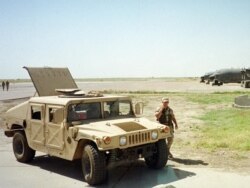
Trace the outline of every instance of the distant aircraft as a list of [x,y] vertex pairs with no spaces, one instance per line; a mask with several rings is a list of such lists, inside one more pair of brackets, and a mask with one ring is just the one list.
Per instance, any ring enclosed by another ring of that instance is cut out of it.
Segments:
[[219,85],[218,86],[225,84],[223,83],[241,83],[242,77],[242,69],[222,69],[215,72],[209,76],[209,79],[213,86],[215,85]]
[[245,68],[241,70],[242,77],[241,86],[245,88],[250,88],[250,68],[246,69]]
[[210,74],[211,75],[215,72],[207,72],[209,73],[205,73],[203,76],[199,77],[201,78],[200,82],[203,83],[209,84],[210,79],[209,81]]

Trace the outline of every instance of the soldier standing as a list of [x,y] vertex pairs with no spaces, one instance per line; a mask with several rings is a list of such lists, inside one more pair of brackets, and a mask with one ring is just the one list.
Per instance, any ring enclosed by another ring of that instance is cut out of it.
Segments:
[[2,81],[2,86],[4,92],[5,87],[5,83],[6,82]]
[[[174,134],[174,127],[175,124],[175,129],[178,129],[178,125],[174,114],[172,109],[169,106],[169,99],[167,98],[162,98],[162,105],[159,107],[157,109],[155,113],[157,120],[158,121],[162,124],[169,126],[170,130],[171,137],[167,138],[168,142],[168,144],[169,158],[173,158],[173,156],[171,152],[170,153],[170,148],[173,142]],[[174,125],[172,124],[174,123]]]
[[9,81],[7,79],[6,84],[6,88],[8,92],[9,89]]

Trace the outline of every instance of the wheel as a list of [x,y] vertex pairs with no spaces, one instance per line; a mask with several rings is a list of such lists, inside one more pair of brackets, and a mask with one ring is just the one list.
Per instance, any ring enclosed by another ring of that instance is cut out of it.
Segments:
[[160,140],[155,144],[156,148],[156,151],[152,156],[148,157],[145,158],[145,162],[148,167],[150,168],[157,169],[164,168],[168,160],[168,151],[167,147],[166,140]]
[[90,185],[96,185],[101,183],[105,181],[107,176],[106,162],[106,158],[104,153],[99,151],[97,148],[91,145],[86,145],[83,150],[82,159],[82,169],[84,178],[86,182]]
[[31,149],[28,145],[26,137],[23,133],[19,132],[17,132],[14,134],[13,141],[13,151],[15,156],[17,160],[18,161],[24,163],[31,162],[35,155],[35,150]]

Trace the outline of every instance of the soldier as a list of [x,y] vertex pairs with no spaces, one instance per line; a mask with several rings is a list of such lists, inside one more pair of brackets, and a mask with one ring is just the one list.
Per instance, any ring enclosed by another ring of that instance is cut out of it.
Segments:
[[169,126],[170,128],[171,137],[167,138],[168,142],[168,144],[169,158],[173,158],[173,156],[171,152],[170,153],[170,148],[173,142],[174,134],[174,129],[173,122],[175,126],[175,129],[178,129],[178,125],[174,115],[173,111],[169,106],[169,99],[167,98],[162,98],[162,105],[156,109],[155,115],[158,121],[162,124]]
[[2,81],[2,86],[4,92],[5,87],[5,83],[6,82]]
[[9,89],[9,81],[7,79],[6,84],[6,88],[8,92]]

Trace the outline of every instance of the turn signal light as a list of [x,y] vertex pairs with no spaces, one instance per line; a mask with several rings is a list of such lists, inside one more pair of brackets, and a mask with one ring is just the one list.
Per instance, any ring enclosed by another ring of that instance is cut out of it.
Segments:
[[161,132],[166,133],[170,132],[169,131],[169,127],[167,126],[165,126],[161,128]]
[[103,136],[103,142],[107,145],[111,143],[111,138],[109,136],[105,136],[104,138]]

